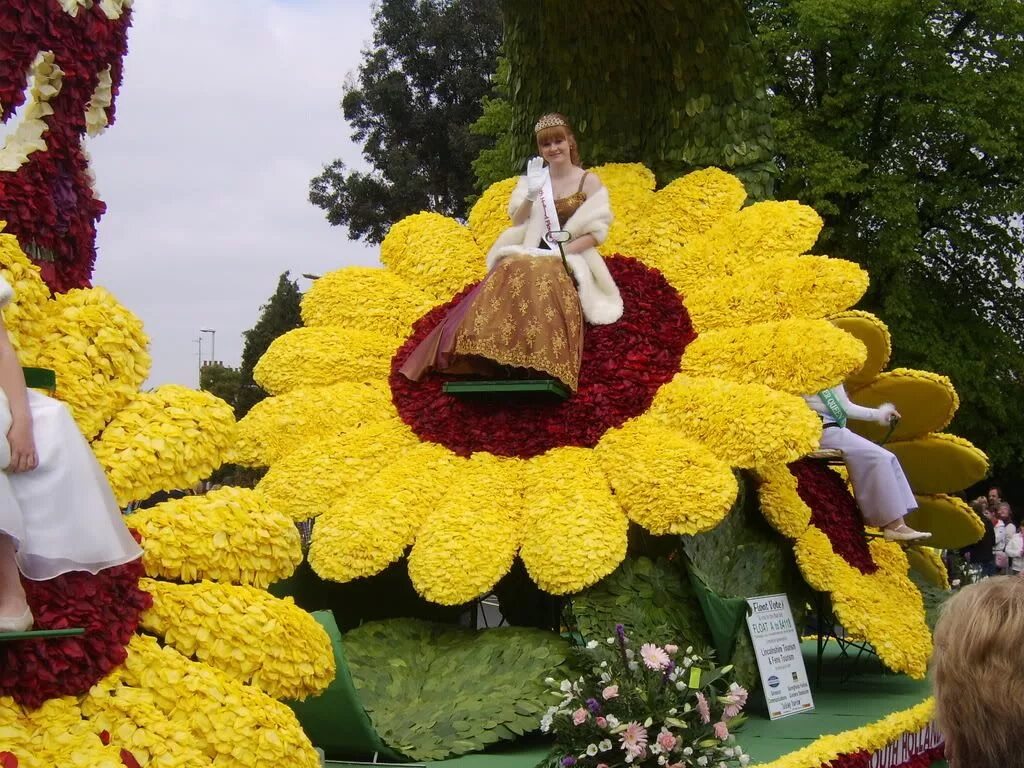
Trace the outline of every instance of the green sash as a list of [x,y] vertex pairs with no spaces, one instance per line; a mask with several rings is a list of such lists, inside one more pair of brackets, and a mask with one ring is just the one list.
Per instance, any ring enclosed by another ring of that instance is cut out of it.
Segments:
[[836,424],[842,428],[846,426],[848,417],[847,413],[836,397],[832,389],[827,389],[817,393],[828,410]]

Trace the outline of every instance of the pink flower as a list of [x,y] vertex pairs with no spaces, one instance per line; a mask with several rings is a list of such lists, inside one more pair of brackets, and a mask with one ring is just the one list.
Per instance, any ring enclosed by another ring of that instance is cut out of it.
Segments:
[[736,716],[741,710],[746,703],[748,698],[748,692],[742,687],[735,683],[733,683],[724,698],[728,701],[723,713],[723,719],[729,719]]
[[740,712],[741,708],[737,705],[733,704],[729,704],[724,707],[723,714],[723,719],[728,720],[736,716]]
[[596,767],[597,768],[611,768],[605,763],[598,763]]
[[623,750],[627,755],[631,755],[637,757],[644,753],[647,743],[647,731],[640,723],[633,721],[628,723],[620,738],[620,743]]
[[672,734],[669,730],[663,727],[659,733],[656,740],[659,747],[666,752],[668,752],[675,748],[678,742],[678,738]]
[[584,723],[588,719],[588,714],[587,710],[582,707],[573,712],[572,718],[574,725],[578,726]]
[[697,702],[697,707],[702,723],[706,724],[710,723],[710,712],[708,702],[702,693],[697,692],[696,696]]
[[619,696],[619,690],[618,685],[611,685],[604,688],[602,692],[602,695],[605,700],[609,700],[615,698]]
[[679,651],[678,646],[673,644],[668,644],[665,646],[665,650],[669,655],[673,655]]
[[598,716],[595,720],[595,722],[598,727],[603,729],[607,727],[607,720],[602,716]]
[[720,740],[725,741],[729,736],[729,732],[727,727],[724,722],[717,722],[714,726],[714,730],[716,738]]
[[652,670],[662,670],[668,667],[670,660],[668,655],[662,648],[650,643],[646,643],[641,646],[640,653],[645,665]]

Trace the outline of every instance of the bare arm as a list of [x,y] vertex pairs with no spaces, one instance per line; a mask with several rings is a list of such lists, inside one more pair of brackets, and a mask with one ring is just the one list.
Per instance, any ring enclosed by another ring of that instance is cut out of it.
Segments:
[[11,462],[8,469],[13,472],[27,471],[36,468],[38,461],[33,435],[31,412],[29,408],[27,388],[25,383],[24,374],[5,327],[0,319],[0,385],[7,397],[12,417],[12,423],[7,435],[11,450]]

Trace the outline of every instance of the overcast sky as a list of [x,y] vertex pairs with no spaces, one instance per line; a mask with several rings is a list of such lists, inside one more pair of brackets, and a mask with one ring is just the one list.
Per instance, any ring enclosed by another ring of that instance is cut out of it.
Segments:
[[[142,319],[150,337],[153,366],[149,384],[197,384],[199,328],[216,330],[216,358],[231,366],[239,364],[243,332],[252,326],[283,271],[318,274],[347,264],[377,264],[377,251],[349,240],[345,229],[331,226],[307,199],[308,182],[328,161],[340,156],[351,166],[364,167],[339,107],[345,75],[359,67],[360,52],[372,36],[370,2],[361,0],[136,0],[115,124],[89,144],[100,196],[109,206],[99,225],[98,258],[93,284],[105,286]],[[203,335],[203,359],[211,358],[210,334]]]

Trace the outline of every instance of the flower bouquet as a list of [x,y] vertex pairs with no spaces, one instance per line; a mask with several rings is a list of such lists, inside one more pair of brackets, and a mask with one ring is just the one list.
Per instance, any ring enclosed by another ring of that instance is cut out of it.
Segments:
[[586,673],[575,681],[546,679],[552,694],[560,699],[542,718],[541,731],[554,733],[555,745],[552,762],[564,768],[683,767],[720,768],[730,765],[746,765],[750,761],[731,733],[746,718],[740,713],[747,700],[747,691],[731,680],[732,666],[716,667],[713,662],[690,647],[681,652],[678,646],[644,643],[635,651],[621,623],[604,644],[591,640],[582,651]]

